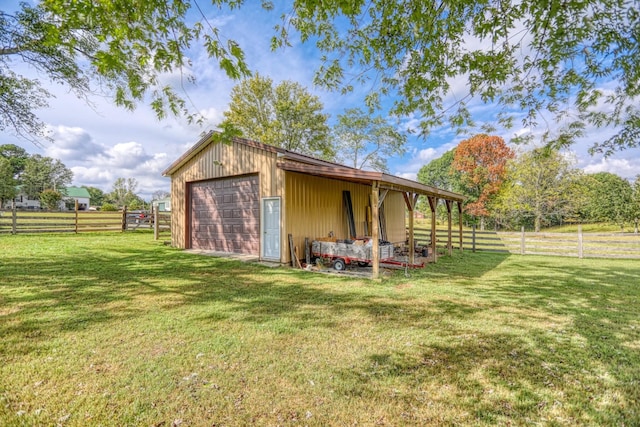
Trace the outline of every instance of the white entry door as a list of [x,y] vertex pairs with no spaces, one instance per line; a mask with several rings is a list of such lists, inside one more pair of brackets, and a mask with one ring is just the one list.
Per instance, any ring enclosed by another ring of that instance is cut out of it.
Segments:
[[281,252],[280,212],[280,198],[262,198],[262,219],[261,223],[262,227],[262,258],[279,261]]

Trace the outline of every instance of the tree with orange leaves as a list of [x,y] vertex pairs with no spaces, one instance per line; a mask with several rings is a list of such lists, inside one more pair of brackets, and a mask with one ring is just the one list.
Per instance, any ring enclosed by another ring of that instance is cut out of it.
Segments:
[[506,145],[505,141],[500,137],[481,134],[461,142],[456,148],[452,167],[460,173],[465,195],[469,196],[465,208],[466,213],[481,218],[481,229],[484,229],[484,219],[489,215],[488,204],[492,198],[499,190],[505,177],[507,161],[515,156],[514,151]]

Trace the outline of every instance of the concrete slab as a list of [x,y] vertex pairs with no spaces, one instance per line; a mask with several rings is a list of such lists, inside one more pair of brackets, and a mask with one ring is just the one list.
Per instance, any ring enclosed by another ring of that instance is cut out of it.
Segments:
[[255,255],[243,254],[216,251],[197,249],[186,249],[185,252],[194,254],[224,258],[228,258],[237,260],[245,262],[260,262],[259,257]]

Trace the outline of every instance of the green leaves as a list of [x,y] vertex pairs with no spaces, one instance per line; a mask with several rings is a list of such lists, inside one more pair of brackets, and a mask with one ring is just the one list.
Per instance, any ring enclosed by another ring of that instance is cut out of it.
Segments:
[[322,113],[323,106],[318,97],[309,94],[305,88],[295,82],[285,81],[274,87],[272,79],[256,75],[251,78],[244,80],[232,89],[230,109],[224,113],[225,119],[221,126],[225,135],[237,135],[241,133],[244,137],[267,144],[276,146],[289,150],[330,160],[334,158],[335,153],[329,137],[328,116]]
[[629,223],[633,221],[637,213],[633,205],[633,188],[630,182],[614,174],[606,172],[597,173],[585,176],[580,183],[582,192],[588,195],[588,200],[583,209],[585,219],[589,221],[611,221],[623,227],[625,223]]
[[[192,4],[181,0],[151,0],[133,3],[128,0],[114,0],[107,2],[96,2],[89,0],[44,0],[34,7],[25,4],[13,15],[0,11],[0,87],[0,129],[13,130],[17,135],[39,138],[44,136],[44,125],[32,111],[45,106],[49,93],[41,89],[37,80],[29,80],[12,72],[9,61],[16,59],[35,67],[42,75],[68,87],[81,98],[98,91],[112,94],[115,104],[132,110],[141,102],[148,102],[159,118],[183,113],[191,122],[196,119],[185,107],[185,102],[173,87],[162,84],[161,74],[177,71],[182,75],[189,61],[187,53],[196,40],[200,40],[226,73],[234,79],[249,75],[243,51],[236,42],[230,40],[222,44],[215,28],[209,27],[205,29],[201,23],[192,24],[187,16]],[[230,7],[238,7],[243,1],[233,1],[227,2]],[[265,0],[262,5],[267,9],[272,6]]]
[[138,183],[135,178],[127,178],[127,179],[120,177],[114,182],[112,191],[106,196],[109,201],[114,203],[116,207],[131,206],[141,201],[140,197],[136,194]]
[[496,216],[502,217],[504,221],[510,221],[513,227],[527,225],[533,225],[535,232],[540,231],[541,227],[557,224],[575,216],[581,202],[581,196],[573,190],[573,183],[576,178],[576,170],[572,169],[571,162],[558,151],[553,149],[544,148],[525,152],[510,162],[506,181],[502,187],[497,201],[492,205]]
[[25,168],[21,175],[20,179],[23,191],[29,196],[38,198],[43,191],[49,189],[58,190],[71,184],[73,177],[73,172],[69,169],[59,160],[46,157],[37,154],[29,157],[25,162]]
[[[527,2],[511,1],[485,1],[399,2],[395,0],[372,0],[365,9],[359,1],[352,7],[344,7],[342,2],[317,2],[310,0],[294,1],[295,11],[289,22],[299,31],[302,40],[317,39],[316,46],[324,55],[324,64],[319,68],[315,82],[330,87],[350,91],[353,73],[378,84],[373,91],[386,91],[394,97],[393,115],[420,115],[422,133],[427,134],[430,128],[449,122],[456,126],[469,125],[468,101],[475,97],[484,102],[496,102],[502,105],[502,114],[509,114],[514,107],[525,112],[522,126],[536,126],[540,115],[549,112],[566,126],[560,133],[563,144],[571,144],[581,133],[567,132],[580,123],[621,128],[620,133],[594,148],[607,154],[619,149],[637,146],[640,141],[635,112],[627,110],[635,105],[640,91],[640,74],[638,48],[640,17],[636,2],[613,0]],[[453,98],[451,83],[455,80],[464,81],[466,92]],[[615,86],[616,98],[610,98],[595,88],[606,84]],[[614,114],[598,115],[606,108],[614,110]],[[557,135],[549,133],[549,140],[558,139]]]
[[338,159],[343,163],[358,169],[370,169],[387,172],[387,158],[396,155],[401,156],[405,153],[406,136],[398,131],[381,117],[374,117],[359,109],[347,109],[344,114],[338,116],[338,121],[333,131]]
[[59,205],[62,200],[62,194],[58,191],[51,189],[47,189],[42,191],[39,196],[39,200],[42,206],[49,210],[55,210],[59,209]]
[[[426,136],[433,127],[448,123],[459,129],[472,124],[469,106],[473,99],[501,105],[495,116],[505,117],[517,112],[522,118],[522,127],[537,127],[540,116],[549,114],[561,128],[558,133],[548,133],[548,140],[569,144],[582,134],[577,130],[587,125],[615,128],[612,138],[594,145],[593,150],[606,154],[640,145],[640,113],[637,107],[640,94],[640,14],[636,1],[614,0],[521,1],[511,0],[456,1],[340,0],[293,0],[271,40],[271,49],[287,46],[294,35],[307,43],[314,43],[323,61],[313,82],[345,94],[354,90],[356,84],[369,84],[372,92],[364,99],[368,108],[375,108],[392,97],[391,115],[419,117],[419,131]],[[0,129],[14,129],[17,134],[43,135],[43,125],[32,111],[46,105],[47,94],[36,82],[11,73],[10,58],[19,59],[81,96],[103,89],[114,95],[117,104],[131,109],[141,102],[149,102],[159,118],[172,114],[190,114],[184,107],[184,100],[173,90],[168,94],[160,80],[161,74],[178,71],[188,80],[184,67],[189,64],[188,51],[199,42],[227,75],[237,80],[251,75],[242,48],[235,41],[222,38],[217,29],[210,24],[197,3],[186,0],[111,1],[73,0],[44,0],[33,7],[23,4],[15,16],[0,11],[0,70],[3,97],[0,101]],[[214,7],[242,8],[244,0],[213,0]],[[274,10],[273,1],[261,0],[263,10]],[[190,8],[204,19],[192,23]]]
[[14,169],[9,159],[6,158],[0,155],[0,206],[2,206],[6,200],[10,200],[14,198],[16,194],[16,188],[17,182],[14,176]]

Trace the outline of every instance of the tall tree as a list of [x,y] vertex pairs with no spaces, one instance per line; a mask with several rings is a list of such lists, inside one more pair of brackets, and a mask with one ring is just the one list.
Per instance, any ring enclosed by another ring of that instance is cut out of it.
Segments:
[[503,139],[497,136],[490,136],[483,133],[461,142],[456,148],[452,165],[460,174],[463,191],[469,198],[465,206],[466,213],[481,218],[481,228],[484,228],[484,220],[489,215],[488,204],[493,196],[498,192],[505,177],[507,161],[515,156],[512,149],[507,146]]
[[[422,132],[448,120],[456,127],[471,121],[467,103],[471,98],[504,105],[500,118],[510,124],[509,106],[525,112],[525,126],[536,124],[539,115],[547,112],[566,123],[556,141],[567,143],[588,124],[617,127],[610,139],[593,147],[604,152],[638,145],[640,138],[640,108],[635,100],[640,94],[640,75],[637,32],[639,17],[636,1],[602,0],[547,2],[513,0],[410,2],[393,0],[343,1],[292,0],[281,6],[283,23],[277,28],[271,44],[274,49],[292,43],[292,34],[297,34],[302,42],[315,43],[324,62],[317,72],[316,83],[348,92],[360,81],[370,86],[367,105],[377,106],[386,95],[395,98],[393,114],[401,117],[413,112],[420,119]],[[147,98],[160,118],[169,113],[188,114],[184,101],[160,76],[171,71],[185,72],[192,46],[202,42],[207,52],[229,76],[236,78],[249,75],[242,48],[234,41],[226,39],[208,21],[197,3],[187,0],[151,0],[140,2],[113,0],[108,2],[44,0],[32,6],[22,2],[18,12],[0,11],[0,128],[28,135],[41,134],[44,126],[34,111],[45,105],[48,94],[35,79],[22,76],[12,67],[13,61],[24,61],[45,76],[83,97],[101,88],[112,94],[116,103],[130,109]],[[450,104],[446,102],[454,87],[467,87],[469,92]],[[215,0],[215,7],[241,8],[243,0]],[[262,9],[274,10],[273,1],[261,0]],[[190,11],[204,18],[196,23],[187,17]],[[575,120],[566,119],[568,110],[576,111]],[[607,82],[607,90],[599,90],[600,83]],[[465,84],[451,84],[461,78]]]
[[[455,153],[455,148],[446,152],[440,157],[421,167],[417,175],[417,181],[426,185],[432,186],[454,192],[462,192],[462,186],[460,173],[452,167]],[[430,206],[424,198],[420,198],[418,204],[418,210],[425,213],[430,212]],[[439,204],[437,208],[437,214],[438,218],[447,218],[447,212],[445,207]]]
[[113,202],[116,206],[129,206],[133,203],[139,204],[140,198],[136,193],[139,182],[134,178],[126,178],[118,177],[114,183],[112,191],[109,193],[108,197],[109,201]]
[[545,149],[534,149],[519,156],[510,163],[505,183],[502,188],[501,203],[503,210],[522,224],[532,217],[535,232],[539,232],[542,226],[561,222],[570,211],[571,203],[568,190],[575,171],[570,161],[558,151]]
[[21,176],[22,187],[24,192],[31,197],[39,197],[40,193],[45,190],[50,189],[57,191],[64,187],[70,185],[73,179],[73,172],[66,167],[60,160],[42,156],[36,154],[28,158]]
[[233,88],[229,110],[225,111],[225,120],[221,127],[238,129],[244,137],[289,150],[330,160],[334,159],[335,153],[329,137],[328,116],[322,113],[323,106],[319,98],[308,93],[306,89],[297,83],[285,81],[274,87],[272,79],[258,75],[245,80]]
[[29,157],[29,155],[26,150],[20,147],[13,144],[5,144],[0,146],[0,157],[7,159],[10,163],[13,173],[14,178],[18,179],[25,167],[26,162]]
[[417,175],[417,180],[421,183],[450,191],[458,192],[461,188],[460,175],[458,171],[452,167],[455,154],[455,148],[446,152],[440,157],[421,167]]
[[633,188],[632,207],[631,212],[634,223],[634,231],[636,234],[639,232],[638,227],[640,220],[640,175],[637,175],[633,184]]
[[346,110],[344,114],[338,116],[338,121],[333,130],[338,160],[357,169],[369,168],[377,171],[388,172],[387,159],[395,155],[401,156],[405,153],[406,135],[400,132],[379,116],[373,117],[358,108]]
[[[382,96],[389,94],[395,98],[392,114],[399,116],[414,114],[420,118],[423,133],[447,120],[455,127],[472,122],[467,104],[472,98],[504,106],[497,112],[503,124],[512,125],[511,108],[524,113],[524,126],[536,126],[541,115],[547,115],[564,124],[558,133],[545,135],[550,143],[561,145],[570,143],[588,125],[616,127],[611,138],[591,148],[606,152],[640,145],[640,57],[638,53],[638,26],[640,15],[636,1],[602,0],[550,2],[507,0],[470,1],[415,1],[379,0],[351,2],[319,2],[315,0],[297,0],[291,17],[286,15],[278,40],[286,43],[291,26],[298,31],[302,40],[315,40],[324,61],[316,76],[316,82],[347,92],[353,89],[354,81],[368,83],[374,89],[368,96],[368,105],[378,105]],[[457,101],[448,102],[454,89],[461,86],[467,88],[467,94],[454,94]],[[598,87],[604,82],[612,85],[605,90]]]
[[96,206],[101,206],[105,198],[105,196],[104,192],[100,189],[95,187],[89,186],[83,186],[89,192],[91,205]]
[[0,156],[0,207],[3,206],[5,201],[10,200],[15,198],[16,194],[16,189],[17,181],[14,177],[14,170],[10,162],[7,158]]
[[587,208],[588,219],[595,222],[611,222],[616,224],[623,228],[625,224],[633,221],[633,189],[630,182],[613,173],[605,172],[596,173],[588,175],[584,191],[589,195]]

